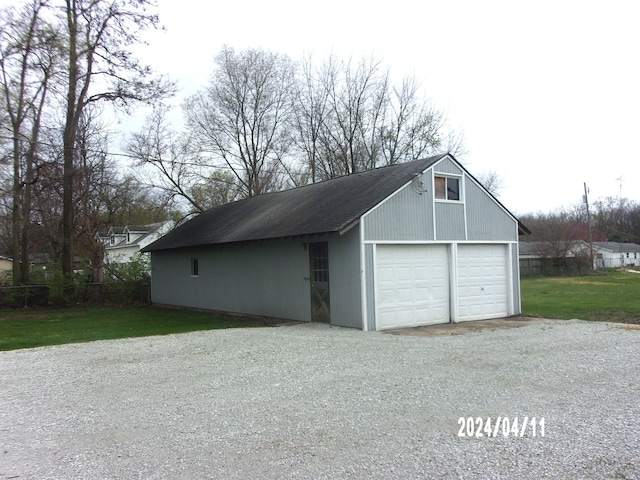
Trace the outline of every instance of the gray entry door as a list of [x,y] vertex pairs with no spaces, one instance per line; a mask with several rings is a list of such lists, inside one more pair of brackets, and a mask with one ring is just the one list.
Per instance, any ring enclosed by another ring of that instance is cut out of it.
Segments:
[[311,301],[311,320],[314,322],[330,323],[330,310],[329,277],[328,243],[326,242],[309,243],[310,279]]

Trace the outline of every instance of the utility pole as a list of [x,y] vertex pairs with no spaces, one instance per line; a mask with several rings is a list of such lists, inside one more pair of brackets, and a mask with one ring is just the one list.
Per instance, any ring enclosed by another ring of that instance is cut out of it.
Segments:
[[585,181],[584,186],[584,194],[583,199],[586,206],[587,216],[588,230],[589,246],[589,250],[590,270],[594,268],[593,259],[593,246],[592,235],[591,222],[591,218],[588,199],[588,189]]

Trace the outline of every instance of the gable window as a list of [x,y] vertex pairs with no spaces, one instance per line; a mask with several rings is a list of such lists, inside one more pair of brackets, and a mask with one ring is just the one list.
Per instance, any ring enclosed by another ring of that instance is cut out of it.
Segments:
[[460,178],[455,177],[434,176],[435,194],[435,199],[454,201],[461,201],[460,184]]
[[199,275],[199,266],[198,259],[196,258],[191,258],[191,276],[194,277],[198,277]]

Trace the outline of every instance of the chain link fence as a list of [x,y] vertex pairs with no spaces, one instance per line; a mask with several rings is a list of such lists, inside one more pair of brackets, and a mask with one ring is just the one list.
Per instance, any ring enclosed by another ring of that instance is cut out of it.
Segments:
[[150,284],[139,282],[115,282],[113,283],[77,283],[67,288],[63,293],[62,285],[30,285],[6,287],[0,288],[0,306],[12,308],[52,305],[117,305],[150,304]]
[[520,258],[520,274],[522,277],[533,276],[559,276],[563,275],[570,276],[576,276],[589,274],[590,268],[589,257],[563,257],[559,258]]

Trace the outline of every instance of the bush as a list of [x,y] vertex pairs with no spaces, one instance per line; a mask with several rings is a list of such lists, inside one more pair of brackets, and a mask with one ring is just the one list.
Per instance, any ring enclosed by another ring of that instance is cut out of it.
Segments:
[[151,278],[151,264],[150,255],[138,253],[126,263],[119,263],[109,262],[104,265],[104,276],[103,295],[111,299],[111,303],[125,304],[128,303],[149,303],[149,286]]
[[19,308],[27,306],[40,306],[44,305],[65,306],[78,304],[91,305],[102,305],[106,304],[117,305],[146,304],[150,303],[150,259],[148,254],[137,254],[130,262],[121,264],[115,263],[109,263],[104,266],[104,283],[95,283],[91,277],[81,273],[75,273],[72,278],[64,278],[58,265],[52,264],[45,270],[32,273],[31,281],[37,281],[37,285],[33,284],[15,287],[8,286],[0,289],[0,307]]
[[45,285],[26,285],[20,286],[4,287],[0,288],[0,306],[5,307],[14,308],[40,306],[44,306],[49,304],[50,290],[49,286]]

